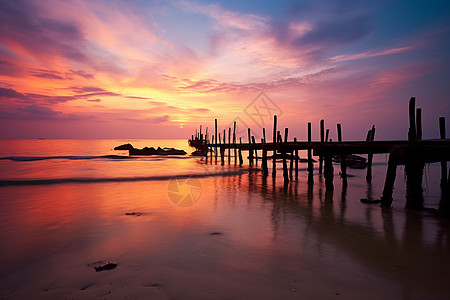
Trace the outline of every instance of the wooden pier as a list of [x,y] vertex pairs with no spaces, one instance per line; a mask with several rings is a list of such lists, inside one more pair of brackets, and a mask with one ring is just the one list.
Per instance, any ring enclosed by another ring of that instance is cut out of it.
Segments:
[[[407,189],[406,202],[406,207],[414,209],[423,209],[422,178],[425,163],[441,162],[441,186],[444,197],[443,201],[440,205],[439,213],[446,216],[450,216],[450,175],[447,170],[447,161],[450,161],[450,140],[445,137],[445,117],[439,118],[440,139],[430,140],[422,140],[422,133],[421,108],[415,109],[415,100],[413,96],[409,102],[409,125],[408,140],[386,141],[375,141],[375,126],[368,130],[366,141],[342,141],[342,129],[341,124],[337,124],[338,141],[332,141],[328,139],[329,129],[325,131],[324,120],[320,120],[320,141],[312,141],[311,132],[311,123],[308,123],[308,136],[307,141],[299,141],[295,138],[290,141],[288,136],[289,130],[285,128],[283,137],[277,129],[277,116],[275,115],[273,121],[273,134],[271,143],[266,140],[266,129],[262,128],[263,137],[260,142],[256,142],[248,127],[248,142],[243,144],[241,136],[237,144],[236,129],[236,122],[234,122],[233,134],[231,137],[231,126],[228,130],[228,143],[226,139],[226,130],[223,131],[223,140],[218,131],[217,119],[215,119],[215,129],[214,134],[210,140],[208,135],[196,134],[196,139],[200,140],[207,160],[209,155],[212,162],[213,154],[217,162],[219,153],[221,163],[225,164],[226,151],[228,154],[228,164],[231,164],[231,152],[234,151],[234,163],[243,164],[242,151],[248,151],[249,166],[253,166],[256,161],[261,160],[262,176],[269,176],[268,160],[272,159],[272,176],[276,177],[276,162],[278,158],[282,159],[284,181],[286,186],[293,177],[293,172],[298,179],[298,165],[299,159],[298,150],[307,150],[308,176],[308,183],[313,184],[313,155],[319,157],[319,165],[318,172],[324,176],[326,189],[333,189],[334,168],[333,163],[333,157],[338,157],[340,161],[340,174],[342,178],[344,187],[347,185],[347,164],[350,157],[356,154],[364,154],[368,155],[366,180],[370,182],[372,178],[372,160],[373,154],[385,153],[389,155],[389,159],[383,192],[379,201],[383,207],[390,207],[392,203],[392,198],[397,166],[405,165]],[[262,157],[258,157],[258,151],[262,152]],[[271,152],[272,156],[267,155]]]

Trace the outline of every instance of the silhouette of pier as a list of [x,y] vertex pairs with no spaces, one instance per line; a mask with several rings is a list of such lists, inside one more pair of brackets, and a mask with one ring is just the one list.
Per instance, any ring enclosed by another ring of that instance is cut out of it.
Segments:
[[[262,128],[262,137],[260,142],[256,142],[248,127],[248,139],[246,143],[242,143],[242,137],[237,143],[236,130],[236,121],[233,125],[233,135],[228,127],[228,141],[226,137],[226,130],[221,134],[218,130],[217,118],[215,119],[214,132],[210,139],[207,130],[204,136],[200,131],[189,141],[190,145],[195,145],[198,150],[206,156],[206,163],[209,159],[218,161],[219,157],[223,166],[226,158],[231,165],[232,151],[235,164],[243,165],[242,151],[248,151],[248,160],[251,167],[261,159],[262,176],[269,176],[268,162],[272,160],[271,176],[276,177],[277,172],[276,165],[278,159],[282,159],[284,184],[288,185],[290,180],[298,177],[298,164],[301,159],[298,154],[299,150],[307,150],[307,158],[302,160],[308,162],[308,183],[313,184],[313,155],[319,157],[319,164],[318,173],[324,176],[326,189],[333,189],[334,170],[333,159],[340,162],[340,175],[343,181],[343,187],[347,186],[347,167],[356,154],[367,154],[367,168],[366,179],[369,183],[372,178],[372,162],[373,154],[385,153],[389,155],[388,165],[382,195],[378,202],[385,207],[391,207],[397,166],[405,165],[407,189],[406,202],[406,207],[414,209],[423,209],[423,194],[422,183],[423,171],[426,163],[441,162],[441,186],[444,196],[443,200],[440,206],[439,213],[445,216],[450,216],[450,175],[447,170],[447,161],[450,161],[450,139],[445,138],[445,117],[439,118],[440,139],[422,140],[422,129],[421,108],[415,108],[415,97],[409,100],[409,123],[408,140],[382,141],[375,141],[375,126],[368,130],[367,136],[364,141],[342,141],[342,133],[341,124],[337,124],[338,141],[329,140],[329,129],[325,129],[324,120],[320,120],[320,141],[312,141],[311,128],[311,123],[308,123],[308,134],[307,141],[289,140],[289,128],[284,128],[284,136],[277,128],[277,116],[273,116],[273,130],[272,141],[266,140],[266,129]],[[258,151],[262,152],[262,157],[258,157]],[[273,153],[270,158],[267,153]]]

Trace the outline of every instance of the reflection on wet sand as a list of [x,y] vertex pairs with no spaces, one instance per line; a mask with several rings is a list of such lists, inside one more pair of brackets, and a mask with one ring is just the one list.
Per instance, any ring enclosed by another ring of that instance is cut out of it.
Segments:
[[[354,222],[351,217],[345,217],[350,204],[347,205],[347,185],[342,185],[338,208],[334,205],[335,197],[333,189],[325,189],[323,180],[319,175],[314,184],[295,181],[287,187],[282,182],[248,173],[249,195],[254,192],[259,193],[265,199],[272,199],[272,208],[271,219],[273,231],[273,239],[277,238],[288,215],[296,217],[303,220],[308,232],[314,232],[317,237],[317,242],[331,243],[341,251],[345,252],[359,263],[387,278],[396,282],[402,287],[403,299],[411,299],[413,290],[428,298],[444,299],[447,295],[445,290],[450,276],[450,271],[448,267],[450,263],[450,225],[448,220],[431,217],[415,211],[398,211],[371,205],[365,205],[364,218]],[[367,199],[373,198],[372,183],[367,182]],[[353,198],[351,205],[361,206]]]

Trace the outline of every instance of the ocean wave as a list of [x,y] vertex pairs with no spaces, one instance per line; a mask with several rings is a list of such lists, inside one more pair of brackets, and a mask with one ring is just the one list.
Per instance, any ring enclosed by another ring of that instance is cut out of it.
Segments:
[[0,160],[7,160],[19,162],[39,161],[46,160],[58,159],[63,160],[88,160],[97,159],[120,160],[126,160],[130,159],[141,160],[149,160],[156,161],[170,159],[184,159],[191,158],[191,156],[182,157],[178,156],[157,156],[159,155],[151,156],[133,156],[111,155],[102,155],[100,156],[16,156],[0,157]]
[[64,184],[65,183],[92,183],[115,182],[124,182],[147,181],[164,181],[174,179],[202,178],[211,177],[223,177],[241,175],[249,172],[247,169],[242,169],[235,171],[229,171],[213,173],[182,174],[178,175],[165,175],[153,176],[131,177],[122,177],[100,178],[64,178],[42,179],[38,179],[0,180],[0,186],[34,185]]

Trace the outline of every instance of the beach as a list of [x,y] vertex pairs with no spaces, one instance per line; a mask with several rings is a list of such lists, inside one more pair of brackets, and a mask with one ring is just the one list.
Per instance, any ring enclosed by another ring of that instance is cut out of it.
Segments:
[[[339,166],[335,165],[334,191],[326,190],[323,179],[315,168],[313,186],[307,183],[307,166],[302,162],[298,178],[284,186],[281,170],[276,179],[262,177],[259,165],[249,168],[247,160],[241,168],[233,162],[224,165],[198,157],[182,156],[128,157],[127,151],[113,151],[114,147],[128,142],[137,147],[173,147],[191,153],[186,140],[0,140],[0,245],[0,299],[381,299],[447,299],[450,274],[450,222],[424,211],[420,212],[405,209],[405,186],[402,167],[398,170],[392,209],[359,202],[361,198],[377,199],[381,196],[387,165],[387,155],[374,155],[373,182],[366,182],[364,169],[349,169],[348,187],[343,189],[339,176]],[[438,208],[441,195],[439,184],[440,164],[428,164],[424,173],[425,207]],[[114,269],[96,272],[95,268],[110,263],[118,264]]]

